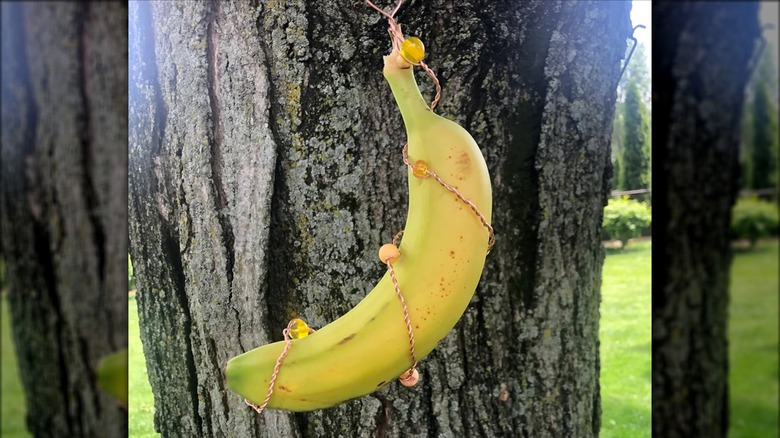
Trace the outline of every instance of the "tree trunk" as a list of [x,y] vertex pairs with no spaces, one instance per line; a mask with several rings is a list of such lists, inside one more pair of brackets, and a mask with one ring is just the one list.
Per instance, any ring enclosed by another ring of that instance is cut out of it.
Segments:
[[661,151],[653,156],[661,161],[652,166],[661,174],[654,179],[654,217],[654,241],[661,243],[654,248],[653,270],[658,284],[653,293],[653,432],[662,437],[725,436],[728,428],[728,354],[726,330],[730,260],[730,210],[737,192],[739,135],[739,124],[751,53],[758,36],[757,3],[667,3],[653,5],[654,45],[653,107],[656,112],[653,143]]
[[2,2],[2,54],[3,76],[2,101],[2,215],[3,253],[7,263],[8,286],[14,336],[21,377],[27,400],[27,428],[37,437],[119,437],[127,434],[127,413],[116,400],[96,387],[96,368],[101,358],[127,346],[127,215],[125,205],[127,193],[127,160],[126,156],[127,104],[126,34],[127,8],[121,4],[17,3]]
[[[602,212],[609,190],[611,173],[609,145],[618,78],[630,28],[628,3],[417,1],[404,4],[397,17],[406,32],[423,38],[430,64],[440,78],[444,96],[437,112],[470,130],[485,154],[493,183],[493,223],[498,239],[473,300],[459,324],[421,364],[422,383],[409,390],[394,384],[369,396],[327,410],[301,414],[269,410],[259,416],[224,386],[223,369],[231,357],[277,339],[291,317],[299,315],[314,327],[323,327],[356,305],[386,270],[376,259],[377,249],[403,227],[406,214],[406,172],[400,156],[406,133],[383,73],[381,56],[390,52],[387,22],[365,5],[332,1],[284,2],[132,3],[131,8],[130,240],[137,281],[140,326],[150,381],[155,397],[155,427],[166,436],[597,436],[600,424],[598,314],[603,253],[600,244]],[[431,82],[420,72],[417,77],[425,97],[434,97]]]

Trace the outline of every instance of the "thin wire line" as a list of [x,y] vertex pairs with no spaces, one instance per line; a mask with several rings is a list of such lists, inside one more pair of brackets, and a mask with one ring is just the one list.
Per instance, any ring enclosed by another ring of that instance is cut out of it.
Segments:
[[400,230],[393,238],[392,243],[393,241],[393,245],[398,246],[398,242],[399,240],[402,236],[404,232],[404,230]]
[[[269,402],[274,391],[274,387],[280,368],[290,349],[292,344],[292,340],[290,337],[290,331],[294,319],[289,322],[287,328],[283,329],[283,334],[285,342],[285,347],[277,360],[269,383],[267,394],[263,402],[259,407],[250,402],[246,399],[243,400],[247,405],[251,407],[259,414],[261,414]],[[310,334],[316,330],[309,328]]]
[[[478,217],[483,225],[489,232],[489,238],[487,250],[487,254],[490,253],[495,243],[494,229],[488,222],[484,216],[475,204],[464,196],[453,186],[445,182],[438,174],[433,171],[426,169],[426,173],[425,177],[431,176],[441,185],[446,189],[456,195],[459,199],[470,207]],[[408,168],[413,171],[413,166],[408,157],[408,143],[403,145],[403,161]]]
[[404,319],[409,337],[410,343],[410,352],[412,363],[410,370],[414,370],[418,363],[415,353],[415,343],[413,331],[407,305],[404,298],[399,285],[391,262],[389,260],[385,262],[388,268],[395,291],[397,296],[401,302],[404,314]]

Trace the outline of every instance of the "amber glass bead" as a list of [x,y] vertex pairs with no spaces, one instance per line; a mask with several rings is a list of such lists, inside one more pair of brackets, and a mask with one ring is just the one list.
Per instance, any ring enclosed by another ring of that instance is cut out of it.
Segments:
[[426,178],[428,175],[428,166],[426,162],[422,160],[419,160],[414,163],[412,167],[413,175],[418,178]]
[[291,321],[289,328],[289,333],[291,338],[296,339],[304,338],[310,334],[310,329],[306,323],[300,318],[296,318]]
[[407,387],[411,387],[415,385],[419,382],[420,378],[417,369],[411,369],[404,372],[399,378],[401,384]]
[[411,37],[406,39],[405,39],[401,46],[400,51],[401,56],[411,64],[418,64],[423,58],[425,54],[424,46],[422,42],[419,38],[415,37]]
[[379,250],[379,258],[382,263],[390,262],[391,264],[400,256],[400,252],[395,244],[384,244]]

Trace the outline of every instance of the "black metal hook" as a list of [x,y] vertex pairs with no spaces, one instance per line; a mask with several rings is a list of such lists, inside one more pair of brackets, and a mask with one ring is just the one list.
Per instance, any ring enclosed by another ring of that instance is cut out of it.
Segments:
[[637,39],[633,36],[637,28],[641,28],[645,29],[646,27],[645,25],[639,24],[634,26],[632,30],[631,36],[629,37],[634,43],[624,64],[620,74],[614,86],[616,88],[626,69],[629,62],[638,43]]
[[763,35],[764,32],[769,29],[773,29],[775,27],[772,23],[767,23],[761,27],[759,38],[758,47],[754,52],[749,61],[748,66],[748,80],[750,80],[756,68],[760,61],[760,59],[766,46],[766,40]]

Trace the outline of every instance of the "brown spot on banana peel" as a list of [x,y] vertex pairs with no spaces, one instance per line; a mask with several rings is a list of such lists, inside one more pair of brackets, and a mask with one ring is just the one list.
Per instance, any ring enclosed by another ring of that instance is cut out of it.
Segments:
[[338,344],[338,345],[342,345],[351,340],[356,336],[356,333],[354,333],[350,335],[341,340]]
[[458,179],[462,180],[468,176],[470,172],[471,168],[471,159],[467,153],[463,152],[459,156],[456,162],[457,169],[458,175]]

